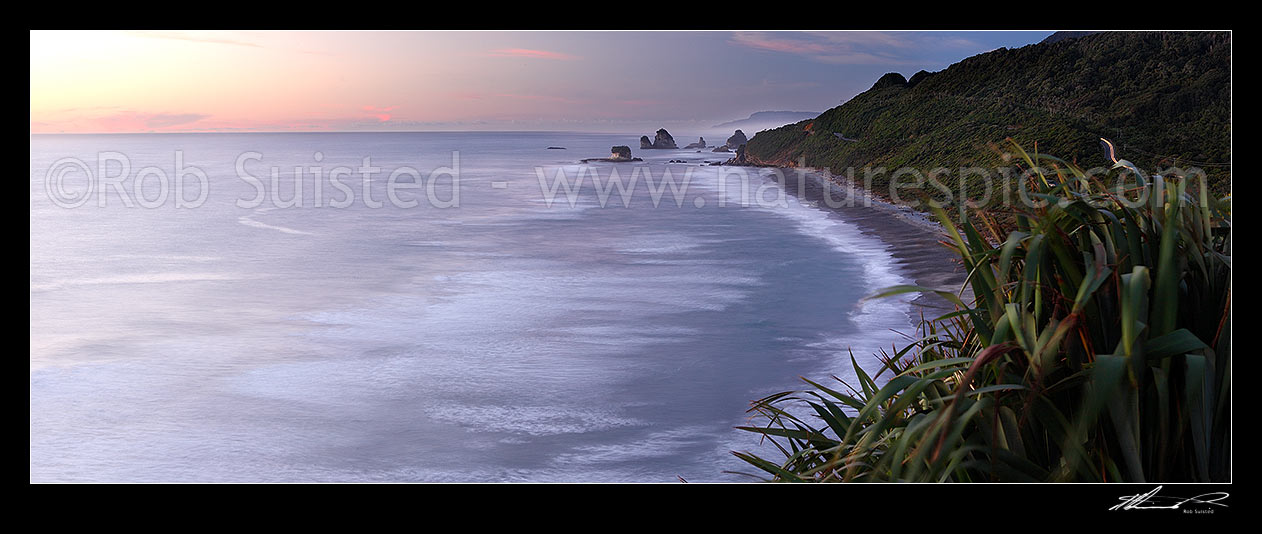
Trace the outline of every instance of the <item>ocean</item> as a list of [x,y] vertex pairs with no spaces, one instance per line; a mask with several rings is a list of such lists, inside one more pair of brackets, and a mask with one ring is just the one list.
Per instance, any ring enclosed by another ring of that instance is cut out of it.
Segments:
[[[908,282],[891,248],[838,213],[799,199],[767,177],[768,170],[707,165],[732,156],[707,150],[638,150],[638,134],[496,133],[260,133],[31,136],[30,213],[30,478],[32,482],[678,482],[741,482],[756,470],[730,454],[734,449],[776,453],[736,426],[748,423],[750,400],[807,385],[798,378],[849,377],[850,351],[870,370],[879,365],[872,353],[898,342],[913,328],[908,298],[863,300],[879,288]],[[613,145],[628,145],[643,162],[578,164],[581,158],[607,157]]]

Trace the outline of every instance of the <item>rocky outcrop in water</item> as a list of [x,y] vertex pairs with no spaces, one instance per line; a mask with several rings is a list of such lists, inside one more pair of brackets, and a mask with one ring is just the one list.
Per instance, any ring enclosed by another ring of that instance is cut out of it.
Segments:
[[607,158],[589,158],[581,160],[581,163],[598,162],[627,162],[642,161],[642,159],[632,157],[631,147],[623,145],[611,147],[611,155]]
[[725,146],[731,149],[735,149],[747,143],[748,140],[745,134],[739,129],[737,129],[732,136],[727,139]]
[[651,144],[647,136],[642,136],[640,140],[641,145],[641,149],[679,149],[675,141],[668,131],[663,128],[658,130]]
[[718,164],[732,166],[764,166],[760,162],[752,161],[747,155],[745,143],[735,147],[735,157]]
[[706,142],[703,137],[700,137],[698,142],[689,144],[683,148],[687,149],[707,148]]

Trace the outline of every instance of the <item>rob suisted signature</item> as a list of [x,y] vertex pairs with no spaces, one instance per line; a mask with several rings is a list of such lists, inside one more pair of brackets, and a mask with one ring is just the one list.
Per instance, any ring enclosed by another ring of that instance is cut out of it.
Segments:
[[1113,506],[1108,510],[1132,510],[1153,509],[1176,510],[1185,505],[1198,505],[1227,507],[1226,503],[1218,502],[1230,496],[1225,492],[1214,492],[1186,498],[1163,496],[1157,495],[1164,487],[1159,486],[1146,493],[1120,497],[1120,503]]

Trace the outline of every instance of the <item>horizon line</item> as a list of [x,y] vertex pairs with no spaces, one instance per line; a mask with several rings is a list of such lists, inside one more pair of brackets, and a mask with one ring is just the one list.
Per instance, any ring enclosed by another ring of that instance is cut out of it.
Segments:
[[237,130],[233,131],[151,131],[129,132],[30,132],[29,136],[108,135],[192,135],[215,134],[334,134],[357,133],[568,133],[591,134],[629,134],[635,132],[623,131],[550,130],[250,130],[246,131]]

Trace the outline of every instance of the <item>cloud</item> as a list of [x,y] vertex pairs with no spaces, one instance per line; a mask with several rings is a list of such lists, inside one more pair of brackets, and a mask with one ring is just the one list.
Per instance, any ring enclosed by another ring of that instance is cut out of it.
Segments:
[[[263,44],[248,40],[226,37],[204,32],[198,33],[192,33],[172,31],[138,30],[140,31],[128,31],[129,34],[141,37],[174,40],[189,42],[226,45],[253,48],[266,48]],[[296,53],[327,56],[336,55],[329,52],[284,46],[271,45],[271,47],[289,50]]]
[[654,107],[663,105],[665,102],[655,99],[622,99],[615,102],[618,106]]
[[177,114],[163,113],[157,113],[155,114],[148,114],[144,119],[146,125],[151,128],[162,128],[180,125],[199,121],[209,117],[209,115],[192,113]]
[[804,56],[816,61],[833,64],[883,64],[898,63],[902,61],[898,56],[882,49],[901,48],[896,40],[892,41],[889,36],[866,32],[860,36],[841,34],[833,35],[817,33],[794,33],[790,34],[759,32],[735,32],[730,42],[738,45],[756,49]]
[[363,110],[368,112],[380,122],[387,122],[391,120],[392,117],[391,112],[399,107],[397,106],[377,107],[368,105],[362,107]]
[[539,59],[562,60],[572,60],[581,59],[577,56],[558,52],[518,48],[509,48],[507,49],[499,49],[488,51],[487,56],[494,57],[527,58]]
[[124,111],[117,113],[89,120],[104,132],[121,132],[158,130],[195,123],[209,117],[209,115],[196,113],[149,113],[130,111]]
[[134,31],[129,33],[140,36],[145,37],[168,39],[203,43],[222,44],[249,47],[262,47],[262,45],[252,42],[242,40],[225,38],[206,35],[198,35],[181,32],[159,31]]
[[830,48],[822,43],[811,42],[795,37],[783,37],[775,36],[761,32],[736,32],[731,39],[733,43],[751,48],[803,55],[816,55],[830,52]]
[[490,96],[507,99],[532,101],[541,102],[574,103],[584,102],[585,100],[553,95],[527,94],[509,93],[497,93]]
[[485,93],[470,91],[455,92],[447,93],[448,97],[461,100],[489,100],[496,99],[519,100],[538,102],[549,102],[573,104],[591,102],[587,99],[575,98],[563,96],[539,94],[511,93]]
[[859,65],[886,64],[894,65],[920,63],[920,58],[915,57],[925,51],[944,47],[965,48],[977,45],[966,39],[952,35],[922,34],[905,32],[839,31],[830,32],[733,32],[730,43],[740,46],[761,50],[798,55],[821,63]]
[[[210,115],[195,113],[150,113],[127,110],[103,115],[92,115],[91,111],[98,108],[84,108],[79,110],[73,109],[60,110],[62,117],[32,120],[30,124],[32,133],[76,132],[89,133],[111,133],[146,132],[164,130],[184,131],[186,125],[192,125],[210,117]],[[203,123],[193,129],[203,129]]]

